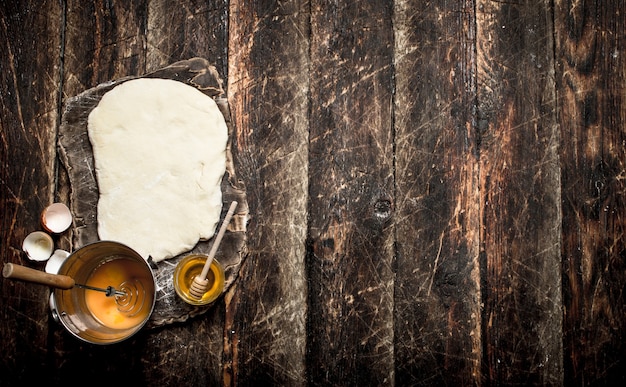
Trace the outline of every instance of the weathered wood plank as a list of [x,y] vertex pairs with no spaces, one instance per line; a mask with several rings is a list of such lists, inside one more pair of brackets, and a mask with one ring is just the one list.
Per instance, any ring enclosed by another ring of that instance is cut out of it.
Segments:
[[390,221],[393,213],[393,133],[392,116],[393,70],[392,55],[393,51],[392,8],[391,2],[369,1],[355,3],[347,1],[311,1],[311,95],[309,189],[310,202],[309,251],[307,262],[309,311],[307,322],[307,381],[313,385],[393,385],[393,228]]
[[305,380],[305,344],[306,284],[304,265],[307,218],[307,206],[308,76],[308,3],[303,1],[268,2],[264,1],[230,1],[230,45],[228,93],[236,131],[232,152],[240,168],[240,177],[246,182],[250,214],[249,231],[248,256],[240,272],[240,278],[227,296],[224,383],[228,385],[303,385]]
[[560,180],[558,156],[558,137],[553,69],[552,15],[549,1],[539,0],[523,2],[497,2],[477,0],[477,40],[478,124],[480,132],[480,151],[481,225],[483,300],[484,304],[483,325],[484,377],[493,384],[559,385],[563,383],[560,242]]
[[[140,74],[145,71],[145,28],[147,4],[143,1],[133,1],[122,4],[110,2],[67,1],[64,13],[65,18],[64,47],[64,70],[62,77],[63,96],[65,100],[101,83],[128,75]],[[129,340],[114,346],[95,346],[83,343],[68,334],[60,324],[52,323],[53,331],[49,338],[49,345],[64,356],[49,357],[48,362],[53,369],[48,376],[52,383],[78,384],[84,378],[96,380],[103,384],[116,384],[122,374],[131,382],[160,382],[140,364],[142,352],[148,350],[146,343],[149,337],[146,332],[141,332]]]
[[[202,57],[215,65],[222,80],[226,80],[227,72],[227,18],[228,6],[226,1],[220,0],[200,3],[193,0],[178,1],[166,0],[150,0],[148,6],[146,45],[146,69],[151,71],[171,63],[193,57]],[[146,369],[146,374],[162,385],[186,384],[201,385],[223,385],[224,320],[224,301],[220,299],[208,314],[197,319],[186,322],[185,327],[164,330],[151,339],[157,346],[170,347],[167,342],[180,342],[184,349],[167,350]],[[198,344],[194,348],[188,347],[194,343]]]
[[437,1],[433,2],[407,1],[396,2],[394,25],[395,30],[396,84],[395,116],[396,124],[396,201],[397,205],[396,236],[397,251],[395,301],[395,372],[397,385],[480,385],[480,329],[479,233],[478,170],[475,127],[475,102],[476,96],[475,57],[474,1],[462,2]]
[[[176,12],[165,15],[166,9],[158,4],[143,2],[119,4],[109,4],[105,7],[83,3],[68,6],[66,52],[70,53],[66,68],[66,95],[72,96],[100,83],[130,75],[143,74],[149,66],[161,65],[147,62],[146,58],[155,60],[161,56],[171,58],[179,54],[195,56],[188,51],[180,53],[177,45],[166,39],[161,40],[152,34],[146,36],[146,26],[162,23],[165,18],[174,25],[180,25],[181,20],[176,20],[176,16],[184,17],[181,13]],[[220,382],[222,373],[221,368],[223,340],[223,304],[200,318],[188,320],[185,325],[157,331],[144,332],[127,342],[122,343],[116,348],[104,348],[93,351],[90,360],[99,367],[90,367],[94,374],[116,375],[123,371],[127,377],[140,383],[174,385],[182,382],[204,385],[214,385]],[[84,359],[72,352],[65,359],[60,371],[61,379],[72,380],[71,370],[80,368]],[[185,30],[174,38],[178,43],[195,40],[195,30]],[[74,35],[73,32],[80,32],[81,26],[93,23],[94,35]],[[195,7],[191,2],[177,2],[178,9],[191,9]],[[226,42],[221,41],[217,51],[225,52]],[[219,14],[225,13],[223,9],[213,11]],[[106,51],[111,48],[115,50],[114,55]],[[140,368],[136,364],[139,360],[144,362]],[[199,10],[199,15],[211,16]],[[90,67],[85,68],[84,63],[91,63]],[[66,347],[76,343],[65,343]]]
[[626,171],[626,47],[625,1],[597,1],[585,2],[561,0],[556,2],[557,74],[562,145],[560,154],[562,170],[564,302],[565,312],[564,328],[566,385],[620,385],[626,380],[626,339],[626,303],[623,292],[626,287],[626,186],[624,178]]
[[133,0],[122,3],[73,0],[68,0],[66,7],[66,16],[63,89],[65,97],[71,97],[85,90],[107,81],[129,75],[137,75],[146,72],[145,58],[147,5],[146,0]]
[[[42,209],[53,201],[56,163],[55,150],[55,138],[59,112],[59,83],[61,55],[62,10],[58,1],[24,1],[18,2],[0,2],[0,110],[0,263],[14,262],[39,269],[44,265],[29,260],[21,250],[22,242],[28,233],[40,229],[39,216]],[[3,279],[0,297],[0,333],[4,352],[0,360],[0,385],[34,384],[40,375],[51,371],[46,359],[51,355],[47,347],[49,311],[47,300],[48,291],[46,287]]]
[[210,61],[217,69],[223,79],[227,79],[228,15],[228,0],[214,0],[202,2],[191,0],[180,1],[176,0],[150,0],[148,4],[146,44],[146,62],[147,70],[151,71],[162,67],[174,62],[200,56]]

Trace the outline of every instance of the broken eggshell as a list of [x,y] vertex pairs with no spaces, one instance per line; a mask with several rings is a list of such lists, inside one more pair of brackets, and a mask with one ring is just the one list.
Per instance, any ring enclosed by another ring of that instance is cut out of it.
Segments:
[[42,225],[46,231],[56,234],[61,233],[69,228],[72,223],[72,215],[69,208],[64,203],[53,203],[44,209],[41,215],[41,221]]
[[44,261],[50,258],[54,249],[54,242],[51,236],[44,232],[40,231],[36,231],[29,234],[24,240],[22,246],[23,250],[31,260],[38,261]]
[[70,253],[64,250],[57,249],[52,256],[51,256],[46,264],[45,269],[46,272],[52,274],[58,274],[60,268],[64,261],[69,257]]

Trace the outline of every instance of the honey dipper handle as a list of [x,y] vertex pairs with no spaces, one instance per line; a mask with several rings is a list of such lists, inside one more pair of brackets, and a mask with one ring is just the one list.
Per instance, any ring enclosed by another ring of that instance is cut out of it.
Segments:
[[209,271],[212,261],[217,251],[219,245],[225,233],[226,229],[235,210],[237,205],[237,201],[233,201],[230,206],[212,246],[202,271],[198,278],[201,280],[205,280]]
[[10,263],[5,263],[2,273],[4,278],[6,278],[47,285],[54,288],[65,289],[70,289],[74,286],[75,282],[73,278],[63,275],[57,275],[48,273],[16,264]]

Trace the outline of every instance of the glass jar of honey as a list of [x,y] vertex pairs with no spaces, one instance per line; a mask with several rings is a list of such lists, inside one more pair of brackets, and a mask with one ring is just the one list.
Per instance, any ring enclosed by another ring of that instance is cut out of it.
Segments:
[[189,290],[196,276],[200,275],[206,262],[208,255],[202,254],[192,254],[183,258],[177,265],[173,274],[173,284],[176,292],[181,299],[187,303],[193,305],[206,305],[216,300],[221,294],[224,288],[225,276],[222,265],[214,258],[211,264],[207,276],[208,283],[206,291],[203,296],[199,299],[190,294]]

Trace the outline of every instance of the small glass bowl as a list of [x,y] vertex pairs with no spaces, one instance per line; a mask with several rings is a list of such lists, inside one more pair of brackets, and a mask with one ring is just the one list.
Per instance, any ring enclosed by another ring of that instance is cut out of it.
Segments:
[[211,303],[219,297],[224,289],[225,277],[224,271],[222,265],[214,258],[212,262],[207,277],[208,283],[207,290],[201,299],[193,297],[189,292],[190,287],[195,277],[201,274],[208,255],[202,254],[191,254],[179,261],[173,273],[173,284],[176,292],[181,299],[187,303],[193,305],[206,305]]

